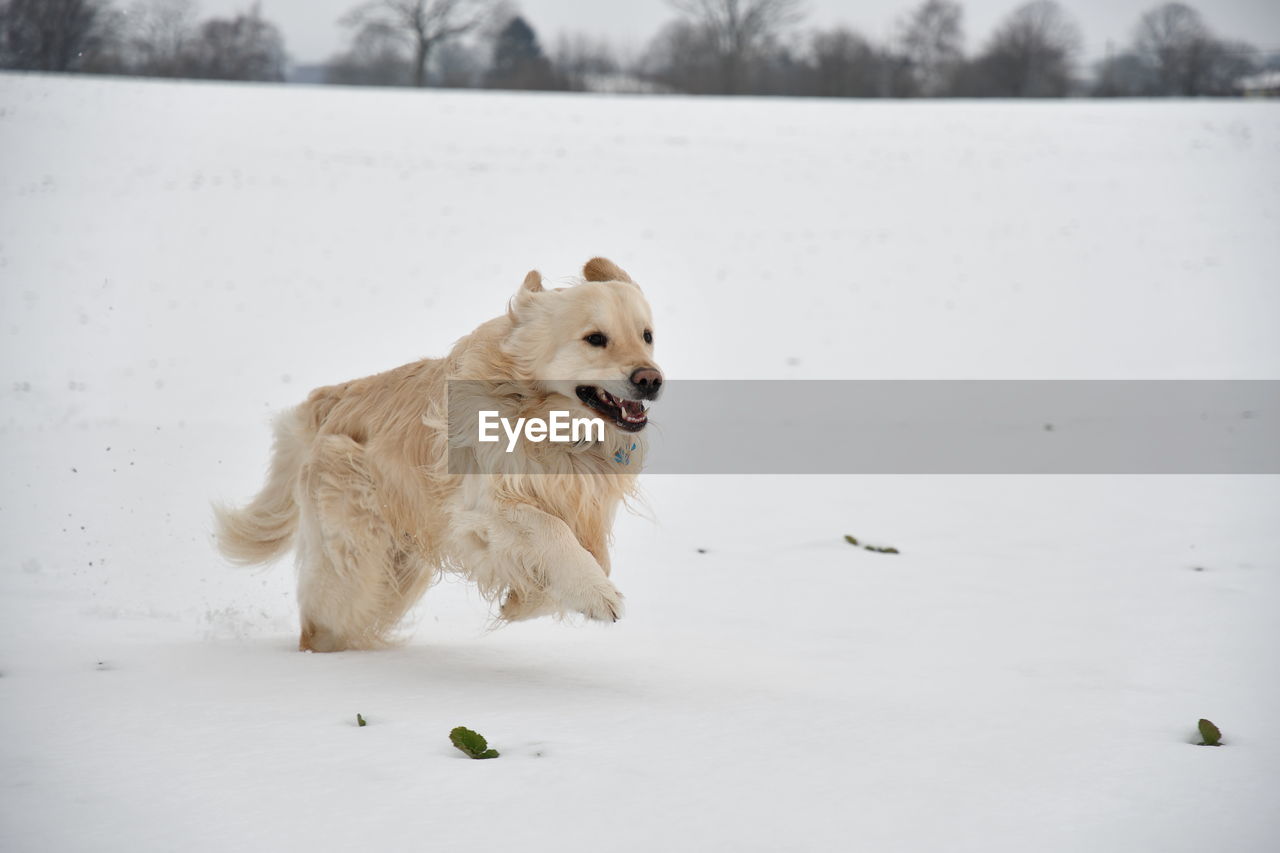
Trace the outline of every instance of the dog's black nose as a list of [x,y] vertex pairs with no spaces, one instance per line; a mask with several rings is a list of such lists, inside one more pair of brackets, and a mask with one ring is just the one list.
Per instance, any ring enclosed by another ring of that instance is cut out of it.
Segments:
[[661,372],[655,368],[639,368],[631,374],[630,381],[638,393],[645,398],[654,399],[658,396],[663,380]]

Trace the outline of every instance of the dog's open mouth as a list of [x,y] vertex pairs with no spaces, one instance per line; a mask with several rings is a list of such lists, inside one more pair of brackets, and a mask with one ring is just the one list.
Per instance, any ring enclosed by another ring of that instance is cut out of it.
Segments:
[[582,385],[576,387],[576,394],[583,403],[611,419],[618,428],[630,432],[636,432],[644,428],[647,423],[647,411],[642,401],[617,398],[599,387]]

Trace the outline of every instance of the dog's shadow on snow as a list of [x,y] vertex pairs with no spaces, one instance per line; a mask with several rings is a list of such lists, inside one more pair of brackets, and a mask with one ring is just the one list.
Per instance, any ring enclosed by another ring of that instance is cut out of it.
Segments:
[[626,660],[611,659],[603,650],[569,644],[538,642],[525,646],[508,643],[492,644],[484,636],[471,639],[436,642],[421,638],[380,650],[325,653],[297,652],[296,647],[274,638],[247,642],[274,659],[268,668],[277,672],[283,667],[298,676],[310,671],[357,686],[395,684],[402,688],[458,688],[471,692],[525,690],[533,692],[571,690],[591,690],[629,696],[638,692],[638,676]]
[[535,650],[518,650],[509,646],[499,647],[446,645],[418,644],[387,650],[388,667],[406,667],[414,674],[437,683],[451,682],[470,687],[492,687],[502,689],[520,687],[542,689],[581,688],[632,693],[634,686],[604,659],[591,654],[538,657]]

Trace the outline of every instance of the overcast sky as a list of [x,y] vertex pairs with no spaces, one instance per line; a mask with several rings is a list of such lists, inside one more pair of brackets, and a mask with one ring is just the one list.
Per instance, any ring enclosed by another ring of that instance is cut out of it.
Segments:
[[[606,36],[618,47],[638,51],[661,25],[675,16],[664,0],[520,0],[516,4],[547,47],[554,44],[557,32],[576,31]],[[361,3],[357,0],[261,0],[264,16],[281,26],[290,56],[298,63],[321,62],[342,48],[347,34],[336,21],[347,10]],[[1280,50],[1280,0],[1183,0],[1199,9],[1218,35],[1247,40],[1260,47]],[[1058,0],[1077,20],[1084,34],[1086,58],[1102,57],[1109,40],[1120,46],[1127,42],[1134,22],[1144,10],[1160,4],[1160,0]],[[808,0],[807,26],[847,25],[877,40],[891,34],[894,22],[906,11],[919,4],[919,0]],[[1021,0],[960,0],[965,12],[965,33],[969,50],[977,48],[1000,18],[1021,4]],[[202,17],[246,9],[253,0],[197,0]]]

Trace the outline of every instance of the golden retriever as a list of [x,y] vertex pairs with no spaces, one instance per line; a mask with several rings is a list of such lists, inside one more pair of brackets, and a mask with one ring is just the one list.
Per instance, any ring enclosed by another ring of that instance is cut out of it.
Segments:
[[[304,403],[278,416],[269,479],[260,493],[244,508],[214,507],[218,546],[227,559],[242,565],[269,561],[296,544],[302,649],[320,652],[381,647],[393,641],[393,629],[441,571],[463,572],[491,600],[499,600],[502,621],[579,613],[593,620],[616,621],[622,613],[622,597],[609,578],[610,529],[619,503],[633,493],[644,455],[645,402],[659,396],[663,376],[654,362],[652,313],[640,289],[624,271],[607,259],[594,258],[585,265],[581,284],[547,291],[537,271],[530,272],[503,314],[458,341],[445,359],[426,359],[372,376],[314,390]],[[488,411],[509,418],[547,418],[555,409],[605,421],[603,435],[568,443],[520,441],[477,442],[477,412]]]

